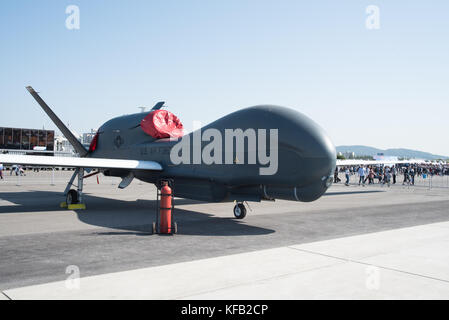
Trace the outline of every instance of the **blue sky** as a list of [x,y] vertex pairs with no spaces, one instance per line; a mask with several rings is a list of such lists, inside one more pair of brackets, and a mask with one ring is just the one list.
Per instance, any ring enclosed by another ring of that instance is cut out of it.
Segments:
[[[406,147],[449,156],[448,128],[449,116],[449,1],[366,1],[362,0],[322,1],[267,1],[263,0],[193,1],[187,0],[169,1],[61,1],[53,0],[39,1],[9,0],[0,3],[0,94],[1,126],[55,128],[25,89],[25,85],[32,85],[63,120],[80,133],[99,126],[109,118],[138,111],[137,106],[151,106],[158,101],[165,100],[171,111],[181,118],[188,129],[195,119],[205,124],[240,108],[260,104],[276,104],[291,107],[311,117],[327,131],[336,145],[349,144],[363,144],[381,148]],[[67,5],[80,6],[80,30],[68,30],[65,25]],[[368,30],[365,26],[367,5],[377,5],[380,10],[380,30]]]

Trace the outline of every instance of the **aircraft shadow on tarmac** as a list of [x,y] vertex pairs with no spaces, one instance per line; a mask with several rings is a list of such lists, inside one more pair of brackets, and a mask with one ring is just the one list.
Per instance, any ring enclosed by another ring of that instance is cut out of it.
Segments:
[[[83,223],[104,228],[116,229],[121,231],[95,232],[99,235],[127,235],[131,234],[140,235],[148,235],[151,231],[152,222],[155,221],[156,200],[144,200],[140,199],[127,201],[100,197],[85,193],[83,197],[88,210],[75,210],[78,218]],[[183,208],[175,207],[174,218],[178,225],[178,234],[188,235],[211,236],[263,235],[276,232],[274,230],[248,225],[241,220],[237,220],[232,217],[216,217],[211,214],[188,210]],[[0,206],[0,214],[11,213],[51,212],[64,210],[59,207],[59,203],[64,199],[61,192],[35,191],[27,192],[13,192],[0,194],[0,199],[14,203],[15,205]],[[201,204],[201,202],[187,199],[175,199],[175,206],[190,204]],[[230,216],[232,213],[232,205],[230,205]]]

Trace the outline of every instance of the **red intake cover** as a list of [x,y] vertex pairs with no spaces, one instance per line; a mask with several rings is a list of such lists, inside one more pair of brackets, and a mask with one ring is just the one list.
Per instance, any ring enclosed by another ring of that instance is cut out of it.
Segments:
[[149,135],[157,139],[174,137],[172,138],[183,137],[183,126],[180,120],[172,113],[166,110],[156,110],[149,113],[141,122],[141,127],[144,132]]

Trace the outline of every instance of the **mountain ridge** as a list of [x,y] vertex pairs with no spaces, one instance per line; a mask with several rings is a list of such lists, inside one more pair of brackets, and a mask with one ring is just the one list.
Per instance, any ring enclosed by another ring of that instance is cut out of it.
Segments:
[[373,156],[378,153],[382,153],[386,156],[394,156],[404,158],[413,158],[429,160],[442,159],[449,159],[449,156],[438,155],[427,152],[416,150],[404,148],[397,148],[381,149],[373,147],[362,145],[344,145],[336,147],[337,152],[354,152],[356,156],[370,155]]

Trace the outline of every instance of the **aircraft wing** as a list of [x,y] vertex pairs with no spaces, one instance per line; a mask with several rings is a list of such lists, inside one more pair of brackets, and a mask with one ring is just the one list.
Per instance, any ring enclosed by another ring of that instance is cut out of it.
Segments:
[[386,161],[380,160],[369,160],[353,159],[349,159],[341,160],[337,159],[336,165],[339,166],[347,166],[368,165],[378,165],[383,164],[387,165],[402,164],[406,164],[423,163],[423,161],[421,160],[402,160],[398,161],[390,160]]
[[44,156],[20,155],[0,154],[0,163],[9,164],[38,165],[52,167],[73,167],[88,168],[109,169],[113,168],[118,169],[143,170],[150,170],[159,171],[163,170],[162,166],[158,163],[154,161],[134,160],[117,159],[97,158],[60,157],[54,156]]

